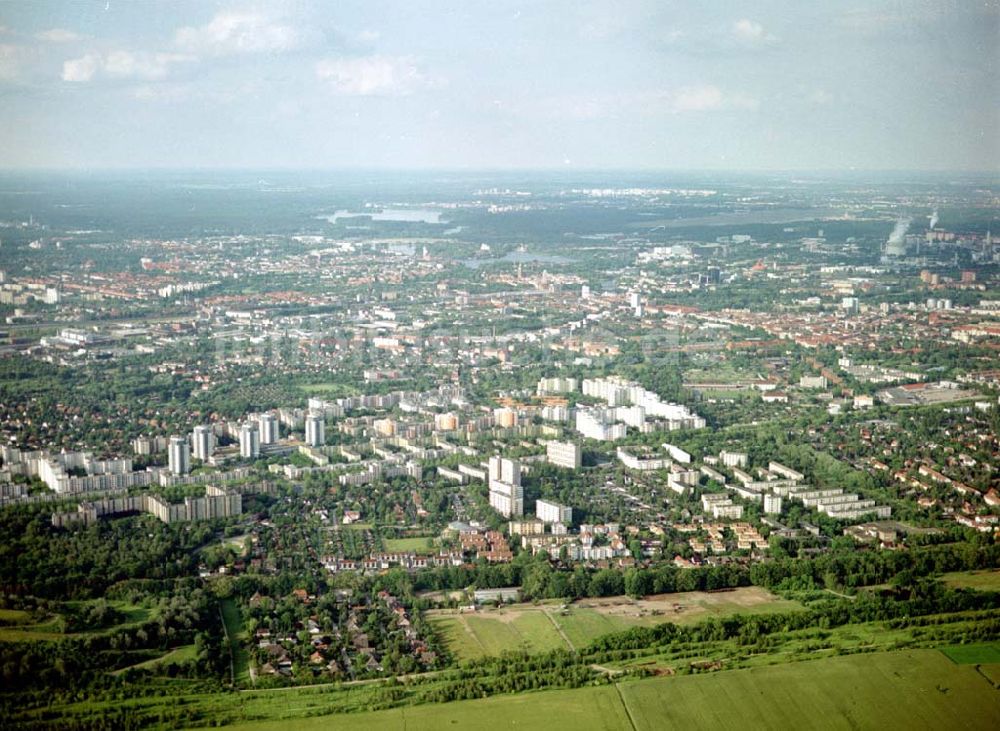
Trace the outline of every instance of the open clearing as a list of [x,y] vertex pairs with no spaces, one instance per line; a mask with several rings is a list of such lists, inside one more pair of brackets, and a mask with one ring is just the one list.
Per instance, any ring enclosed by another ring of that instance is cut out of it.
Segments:
[[223,599],[221,603],[221,612],[227,635],[229,639],[233,662],[234,679],[237,685],[250,683],[249,662],[249,658],[245,645],[248,640],[243,624],[239,608],[233,599]]
[[469,660],[510,650],[541,652],[557,648],[576,649],[584,647],[600,636],[638,626],[649,626],[666,622],[683,624],[697,622],[709,616],[726,616],[737,613],[761,613],[790,611],[803,608],[799,603],[782,599],[757,586],[726,591],[655,595],[636,600],[625,596],[580,600],[566,606],[551,602],[540,604],[514,604],[495,609],[485,608],[474,613],[460,613],[453,610],[429,611],[427,616],[442,635],[450,652],[459,660]]
[[197,658],[196,646],[193,644],[183,645],[168,651],[164,654],[158,657],[135,664],[114,672],[116,674],[120,673],[129,668],[136,669],[144,669],[156,671],[161,671],[170,665],[181,665]]
[[[47,616],[40,622],[32,622],[32,614],[18,610],[0,610],[4,612],[0,619],[0,642],[20,642],[51,641],[69,638],[108,634],[126,627],[140,624],[152,618],[154,613],[150,609],[120,601],[109,601],[109,606],[122,613],[122,621],[114,625],[98,629],[88,629],[77,632],[64,632],[65,621],[61,615],[54,613]],[[94,601],[64,602],[64,606],[80,609]]]
[[29,623],[31,619],[31,613],[24,610],[4,609],[0,609],[0,624],[13,625],[19,625]]
[[311,384],[301,384],[297,387],[309,395],[317,394],[328,398],[333,398],[351,395],[356,392],[354,389],[344,384],[335,382],[320,382]]
[[726,616],[738,613],[772,613],[801,609],[802,605],[795,601],[782,599],[759,587],[745,587],[709,592],[692,592],[651,595],[638,600],[624,596],[578,600],[573,606],[577,608],[591,608],[608,617],[617,617],[643,624],[652,624],[668,621],[679,624],[686,624],[700,621],[710,616]]
[[411,552],[421,554],[430,554],[435,552],[435,548],[431,537],[414,537],[408,538],[383,539],[384,548],[386,552]]
[[[550,729],[554,726],[581,729],[630,729],[649,731],[666,728],[707,728],[740,730],[749,728],[894,729],[942,728],[993,729],[1000,714],[1000,695],[973,667],[955,665],[934,649],[835,657],[768,667],[627,682],[609,686],[495,696],[488,699],[411,707],[383,711],[296,719],[293,724],[296,729],[315,730],[483,728]],[[290,728],[288,719],[242,724],[237,728],[265,730]]]
[[968,588],[984,591],[1000,591],[1000,570],[994,569],[992,570],[979,570],[947,573],[942,576],[942,580],[948,585],[953,587]]

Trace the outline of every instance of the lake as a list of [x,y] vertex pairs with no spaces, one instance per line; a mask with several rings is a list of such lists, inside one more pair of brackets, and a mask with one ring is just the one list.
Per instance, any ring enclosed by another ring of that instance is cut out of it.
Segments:
[[441,224],[441,212],[428,209],[406,209],[384,208],[368,211],[354,212],[346,210],[338,210],[332,215],[320,215],[315,218],[335,223],[339,220],[366,217],[373,221]]

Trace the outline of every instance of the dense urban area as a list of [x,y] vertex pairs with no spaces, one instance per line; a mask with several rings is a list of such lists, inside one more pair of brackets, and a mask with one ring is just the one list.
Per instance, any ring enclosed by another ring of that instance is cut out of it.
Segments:
[[850,718],[854,701],[867,709],[855,727],[873,727],[889,712],[896,727],[995,727],[1000,707],[1000,243],[1000,191],[988,175],[314,174],[81,174],[0,176],[0,726],[21,729],[240,726],[314,728],[333,713],[339,728],[472,725],[485,713],[586,727],[663,728],[682,717],[713,725],[750,712],[746,677],[783,689],[780,728],[812,715]]

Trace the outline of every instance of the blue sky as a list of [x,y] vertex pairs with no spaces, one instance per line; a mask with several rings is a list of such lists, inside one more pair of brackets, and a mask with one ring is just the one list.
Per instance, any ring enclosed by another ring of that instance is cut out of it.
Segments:
[[263,2],[32,2],[0,2],[0,167],[479,168],[856,169],[1000,170],[1000,0],[839,0],[736,3],[722,0],[630,2],[463,1]]

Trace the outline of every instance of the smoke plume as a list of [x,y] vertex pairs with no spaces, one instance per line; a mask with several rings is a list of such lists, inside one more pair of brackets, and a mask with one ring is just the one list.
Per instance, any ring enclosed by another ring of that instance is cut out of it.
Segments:
[[911,223],[911,219],[907,217],[898,219],[889,237],[887,243],[891,244],[896,243],[902,243],[905,235],[909,228]]

